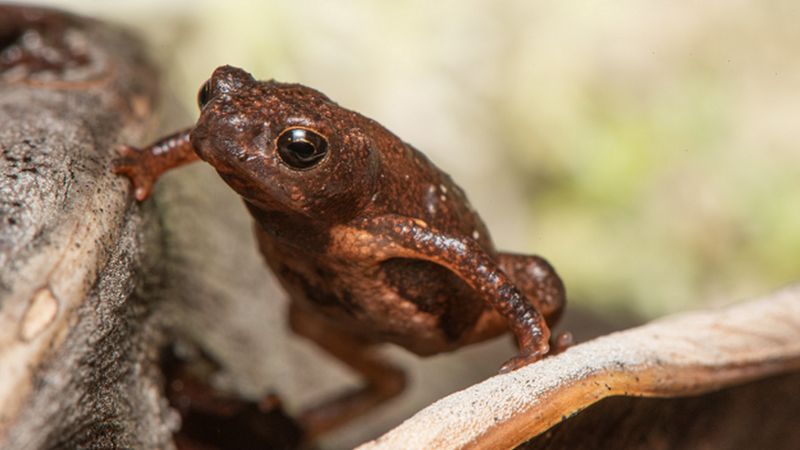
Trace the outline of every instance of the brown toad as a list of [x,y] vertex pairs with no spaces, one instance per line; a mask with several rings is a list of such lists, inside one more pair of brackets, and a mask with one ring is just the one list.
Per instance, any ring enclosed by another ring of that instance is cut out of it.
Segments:
[[228,185],[241,196],[254,219],[261,252],[291,298],[290,320],[293,329],[347,364],[366,380],[363,388],[306,412],[300,420],[313,435],[334,427],[399,393],[404,385],[404,374],[368,350],[377,343],[392,342],[420,355],[432,355],[491,338],[511,329],[521,352],[502,367],[509,371],[542,358],[548,351],[549,327],[561,314],[565,300],[562,282],[548,263],[540,257],[496,252],[486,227],[470,205],[463,191],[425,156],[374,121],[337,105],[318,91],[299,85],[257,80],[241,69],[226,66],[218,68],[197,96],[201,114],[195,126],[168,137],[142,150],[127,146],[113,168],[134,180],[137,200],[145,199],[158,176],[168,169],[199,158],[212,165]]

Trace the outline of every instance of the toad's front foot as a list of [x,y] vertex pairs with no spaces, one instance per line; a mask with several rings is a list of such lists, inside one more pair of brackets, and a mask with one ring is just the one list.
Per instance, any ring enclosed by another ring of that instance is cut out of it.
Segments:
[[130,179],[133,184],[135,191],[135,197],[138,201],[142,201],[149,197],[155,182],[158,176],[153,174],[149,167],[148,160],[148,154],[140,148],[127,145],[122,145],[119,149],[119,156],[111,162],[111,168],[114,173],[124,175]]
[[514,371],[529,364],[536,362],[548,355],[549,347],[546,343],[543,347],[535,351],[528,353],[523,353],[507,361],[500,369],[499,373],[506,373]]
[[550,344],[526,354],[522,354],[507,361],[501,368],[499,372],[504,373],[513,371],[544,358],[546,356],[551,356],[561,353],[574,344],[574,338],[570,332],[562,332],[556,336]]
[[138,201],[142,201],[149,197],[155,183],[162,174],[171,169],[197,160],[198,157],[190,141],[190,130],[186,129],[168,136],[144,148],[140,148],[124,145],[119,148],[119,156],[111,162],[111,168],[114,173],[125,175],[131,180],[135,189],[135,196]]

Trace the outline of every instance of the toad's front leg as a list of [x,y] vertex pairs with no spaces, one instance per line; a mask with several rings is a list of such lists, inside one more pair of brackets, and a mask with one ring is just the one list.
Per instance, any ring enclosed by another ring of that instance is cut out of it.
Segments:
[[186,129],[168,136],[142,149],[126,145],[122,146],[119,157],[113,160],[111,165],[114,173],[126,175],[132,182],[135,190],[135,196],[138,201],[144,201],[150,194],[154,184],[163,173],[171,169],[197,160],[198,157],[189,139],[191,129]]
[[333,230],[335,251],[357,258],[373,258],[379,260],[394,258],[405,258],[425,260],[442,266],[453,272],[479,294],[483,300],[505,318],[519,345],[520,354],[506,363],[500,371],[511,371],[542,358],[548,353],[550,331],[542,315],[530,301],[517,289],[508,275],[502,271],[497,263],[475,240],[465,237],[447,234],[434,229],[421,220],[397,215],[388,215],[365,220],[356,226],[338,227]]

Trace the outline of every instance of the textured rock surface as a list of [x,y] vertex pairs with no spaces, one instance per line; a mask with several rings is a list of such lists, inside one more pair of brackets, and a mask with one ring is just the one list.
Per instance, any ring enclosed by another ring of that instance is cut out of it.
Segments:
[[172,427],[177,423],[162,400],[156,354],[161,334],[152,317],[152,305],[133,293],[158,255],[152,238],[159,235],[154,223],[145,223],[138,206],[131,204],[126,182],[109,173],[108,164],[120,142],[143,139],[150,126],[146,123],[155,97],[155,73],[145,62],[138,41],[120,31],[95,22],[33,9],[0,5],[0,51],[5,52],[0,74],[0,448],[26,449],[96,447],[170,448]]

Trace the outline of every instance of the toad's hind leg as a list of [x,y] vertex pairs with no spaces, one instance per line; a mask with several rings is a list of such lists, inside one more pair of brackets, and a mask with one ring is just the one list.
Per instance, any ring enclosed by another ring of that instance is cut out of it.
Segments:
[[566,302],[565,290],[562,281],[553,268],[545,259],[535,255],[527,255],[508,253],[500,253],[497,258],[498,264],[503,271],[512,279],[515,285],[545,318],[549,327],[557,322],[563,312]]
[[295,333],[310,339],[328,353],[347,365],[363,377],[365,382],[364,386],[327,400],[302,412],[299,421],[308,437],[312,438],[337,427],[366,412],[399,394],[405,387],[405,374],[399,369],[385,361],[375,351],[374,345],[369,341],[359,338],[332,324],[325,318],[292,304],[290,308],[290,325]]
[[[507,253],[500,253],[498,257],[498,264],[501,268],[513,281],[515,285],[534,305],[544,317],[550,328],[560,319],[566,304],[565,290],[563,283],[551,265],[544,259],[538,256]],[[572,333],[564,332],[551,337],[550,350],[551,354],[559,353],[573,344]]]

